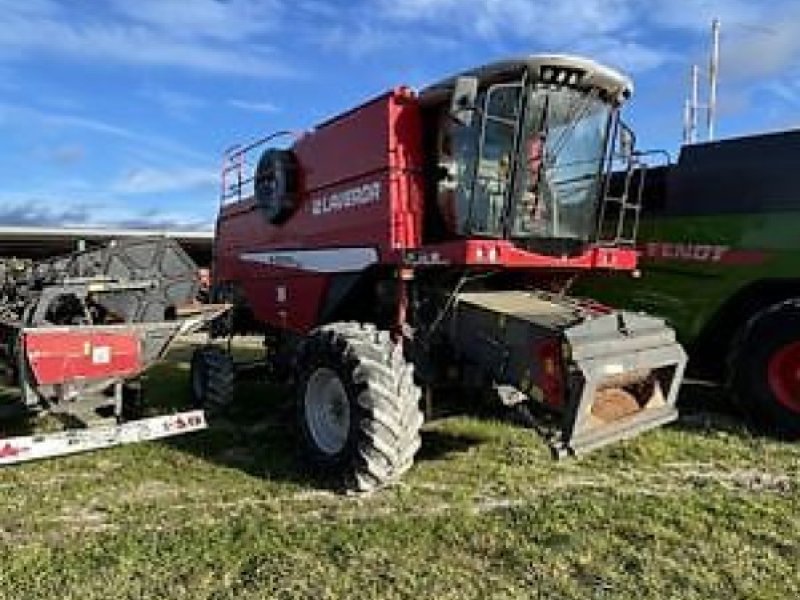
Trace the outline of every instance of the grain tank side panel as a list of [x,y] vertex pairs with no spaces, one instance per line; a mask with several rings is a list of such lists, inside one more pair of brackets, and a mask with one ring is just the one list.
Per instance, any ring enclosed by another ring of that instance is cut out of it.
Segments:
[[222,206],[219,216],[214,276],[217,285],[236,282],[255,318],[262,323],[303,333],[319,324],[320,314],[332,311],[325,303],[325,291],[336,274],[363,272],[374,265],[393,262],[397,250],[420,245],[422,205],[422,148],[419,109],[415,95],[399,88],[329,121],[297,140],[292,149],[298,161],[301,187],[297,209],[286,221],[278,225],[272,224],[252,198]]

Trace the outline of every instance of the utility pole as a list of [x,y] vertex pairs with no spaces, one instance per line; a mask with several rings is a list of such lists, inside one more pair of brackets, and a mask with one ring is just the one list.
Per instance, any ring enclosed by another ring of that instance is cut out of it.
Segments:
[[683,140],[685,144],[691,144],[697,142],[698,134],[698,117],[701,110],[706,112],[706,135],[708,141],[712,141],[714,137],[717,103],[717,91],[719,71],[720,49],[720,19],[714,18],[711,25],[711,44],[708,74],[708,103],[700,104],[700,82],[701,70],[697,64],[692,65],[691,69],[690,92],[684,106]]
[[697,141],[699,103],[699,88],[700,70],[697,65],[693,65],[691,71],[691,91],[690,136],[690,143],[693,143]]
[[699,92],[700,68],[696,65],[692,65],[690,79],[690,93],[685,102],[684,111],[684,118],[683,141],[687,144],[695,143],[697,141],[698,125],[698,115],[701,108],[699,104]]
[[683,125],[683,143],[686,144],[692,143],[691,136],[691,124],[692,112],[691,99],[687,97],[684,104]]
[[714,130],[716,114],[717,96],[717,86],[719,65],[720,43],[720,22],[718,18],[714,18],[712,21],[711,38],[712,37],[710,62],[709,69],[709,97],[707,115],[707,134],[709,142],[714,139]]

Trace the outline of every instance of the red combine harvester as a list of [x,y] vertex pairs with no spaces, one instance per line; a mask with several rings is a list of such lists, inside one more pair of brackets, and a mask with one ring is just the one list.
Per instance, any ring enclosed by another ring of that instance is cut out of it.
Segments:
[[[566,56],[535,56],[490,64],[416,92],[400,87],[330,120],[294,140],[288,148],[266,147],[284,132],[226,152],[214,256],[212,298],[235,307],[213,330],[218,337],[257,332],[264,335],[271,372],[290,376],[296,384],[298,416],[308,456],[315,466],[336,476],[350,489],[371,490],[396,479],[410,467],[420,444],[420,392],[455,386],[469,390],[496,390],[503,403],[538,406],[562,416],[560,436],[554,446],[557,455],[579,453],[666,423],[676,417],[675,401],[686,359],[670,328],[660,319],[610,308],[566,295],[573,278],[587,271],[634,271],[638,259],[634,245],[640,204],[626,192],[645,170],[642,154],[632,151],[633,135],[617,116],[632,87],[627,78],[590,60]],[[229,402],[235,365],[221,345],[198,348],[192,362],[193,395],[198,402],[217,407]],[[609,198],[606,173],[621,159],[628,172],[625,194]]]
[[140,401],[133,381],[147,368],[163,356],[176,336],[195,330],[228,308],[192,304],[198,289],[197,267],[176,242],[164,237],[117,241],[107,246],[34,263],[11,259],[0,262],[0,361],[7,400],[0,408],[1,416],[7,417],[32,412],[49,412],[71,422],[80,421],[83,426],[55,433],[0,437],[0,465],[50,457],[187,433],[206,428],[205,413],[197,409],[146,418],[128,419]]

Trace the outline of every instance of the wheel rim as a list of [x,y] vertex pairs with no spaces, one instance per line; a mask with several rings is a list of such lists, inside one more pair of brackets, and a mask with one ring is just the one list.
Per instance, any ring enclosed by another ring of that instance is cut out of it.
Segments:
[[791,411],[800,413],[800,341],[789,344],[781,348],[770,358],[768,366],[768,379],[770,387],[779,402]]
[[341,380],[335,372],[328,368],[323,367],[318,369],[312,374],[307,383],[304,398],[305,418],[308,430],[314,442],[321,451],[328,455],[334,455],[342,451],[347,441],[350,427],[350,408],[347,393]]

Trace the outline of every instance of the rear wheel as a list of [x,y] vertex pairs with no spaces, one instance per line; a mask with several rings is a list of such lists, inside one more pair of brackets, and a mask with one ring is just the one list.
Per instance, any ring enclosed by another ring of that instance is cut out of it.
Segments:
[[374,490],[396,480],[411,467],[415,455],[420,446],[419,430],[423,419],[419,404],[420,391],[413,381],[413,369],[404,359],[401,346],[393,342],[388,333],[369,325],[350,323],[337,323],[319,329],[306,340],[299,353],[297,406],[299,422],[307,458],[320,473],[335,478],[340,485],[349,490],[364,492]]
[[782,437],[792,439],[800,439],[800,301],[794,300],[774,305],[759,313],[749,321],[734,343],[730,363],[730,382],[734,398],[758,427]]
[[195,350],[191,362],[190,375],[192,399],[194,406],[205,409],[213,414],[219,414],[225,411],[231,404],[233,400],[234,382],[235,376],[233,360],[229,353],[216,346],[204,346]]

